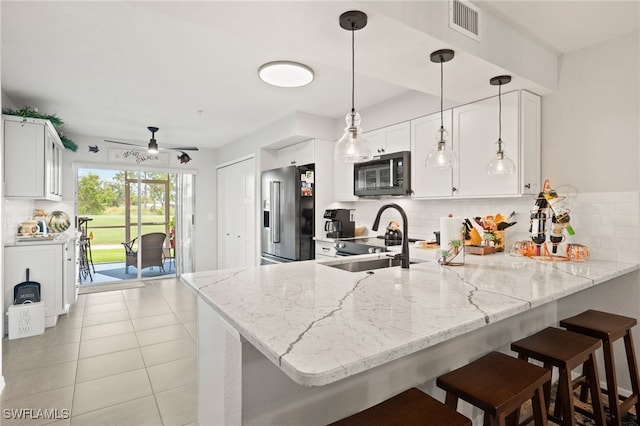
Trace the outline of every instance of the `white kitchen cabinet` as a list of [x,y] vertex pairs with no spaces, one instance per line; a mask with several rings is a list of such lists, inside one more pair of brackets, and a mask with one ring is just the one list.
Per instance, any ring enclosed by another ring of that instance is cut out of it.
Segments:
[[334,189],[334,201],[354,201],[358,199],[354,194],[354,170],[353,163],[339,162],[335,162],[334,167],[333,179]]
[[540,156],[540,98],[528,92],[516,91],[502,95],[502,138],[504,151],[516,163],[516,173],[512,175],[488,175],[485,167],[497,150],[499,107],[497,96],[479,101],[453,109],[453,148],[458,155],[458,170],[453,174],[454,197],[506,196],[535,193],[539,192]]
[[370,143],[372,156],[378,156],[391,153],[410,150],[411,138],[411,130],[410,121],[403,122],[365,133],[364,136]]
[[293,165],[301,166],[302,165],[314,163],[315,157],[315,143],[314,139],[302,142],[279,149],[277,153],[278,163],[279,168]]
[[[411,135],[412,185],[414,198],[449,197],[453,195],[453,169],[434,169],[425,167],[427,155],[435,148],[437,143],[436,135],[441,125],[441,117],[440,112],[413,120],[411,120]],[[443,122],[445,128],[451,136],[453,126],[452,121],[452,110],[447,110],[443,112]],[[452,148],[452,143],[450,139],[447,143],[450,149]]]
[[36,119],[13,116],[3,115],[4,155],[4,172],[5,196],[11,198],[36,199],[42,199],[58,201],[62,199],[62,171],[63,151],[64,147],[53,125],[47,120]]
[[6,246],[4,252],[4,313],[13,302],[13,296],[14,286],[26,280],[26,270],[29,269],[30,275],[30,280],[41,284],[41,300],[45,305],[45,327],[55,326],[59,315],[65,313],[64,298],[63,294],[66,280],[65,273],[70,272],[66,266],[68,262],[65,251],[66,243],[51,243],[47,244],[25,244],[13,246]]

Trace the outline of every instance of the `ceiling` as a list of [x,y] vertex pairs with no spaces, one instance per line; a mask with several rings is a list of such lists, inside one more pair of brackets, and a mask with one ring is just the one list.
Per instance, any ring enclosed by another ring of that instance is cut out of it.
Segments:
[[[338,15],[349,9],[365,10],[369,15],[369,26],[355,33],[356,63],[356,109],[360,110],[411,91],[433,94],[434,105],[439,104],[439,67],[429,63],[427,52],[447,46],[384,14],[372,2],[328,1],[253,2],[245,1],[173,1],[117,2],[113,1],[27,2],[1,1],[2,90],[18,108],[29,105],[46,114],[56,114],[66,122],[68,134],[140,142],[148,140],[147,126],[159,126],[158,144],[217,148],[298,111],[339,119],[351,108],[351,35],[338,26]],[[483,9],[558,55],[614,38],[639,29],[639,1],[475,1]],[[457,102],[470,101],[494,93],[483,80],[506,70],[457,50],[454,67],[446,66],[447,81],[457,82],[447,86],[447,97]],[[289,89],[271,87],[258,79],[257,70],[264,63],[276,60],[301,61],[315,70],[315,81],[306,87]],[[404,9],[417,3],[397,1],[392,5]],[[479,84],[474,75],[483,76]]]

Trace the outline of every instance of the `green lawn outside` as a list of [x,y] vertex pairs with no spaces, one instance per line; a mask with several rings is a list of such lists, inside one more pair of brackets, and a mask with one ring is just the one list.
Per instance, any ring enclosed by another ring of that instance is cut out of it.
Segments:
[[[93,236],[91,243],[94,264],[110,262],[124,262],[124,247],[120,244],[126,240],[124,224],[125,224],[125,214],[107,214],[105,215],[93,215],[89,216],[94,220],[88,222],[87,233]],[[153,232],[166,232],[165,225],[142,225],[142,234]],[[163,214],[143,214],[143,222],[164,222],[165,218]],[[131,240],[137,236],[137,227],[134,225],[131,230]],[[121,228],[100,228],[104,226],[121,226]],[[115,245],[120,246],[115,249]]]

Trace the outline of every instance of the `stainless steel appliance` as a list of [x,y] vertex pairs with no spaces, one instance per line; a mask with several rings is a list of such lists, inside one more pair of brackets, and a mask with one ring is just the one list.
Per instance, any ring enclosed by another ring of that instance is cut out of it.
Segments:
[[262,199],[263,217],[261,246],[262,250],[261,263],[266,264],[315,259],[314,230],[314,193],[315,189],[314,172],[314,163],[302,166],[291,166],[266,171],[262,173]]
[[352,210],[346,209],[326,209],[323,216],[326,220],[324,229],[325,229],[327,238],[351,238],[355,236],[355,222],[353,217]]
[[336,256],[350,256],[364,254],[368,254],[384,252],[388,251],[386,247],[382,246],[359,243],[348,241],[339,241],[335,243]]
[[410,177],[411,173],[410,164],[410,151],[399,152],[383,155],[376,159],[370,161],[354,164],[354,195],[361,196],[402,195],[407,195],[411,194],[411,190]]

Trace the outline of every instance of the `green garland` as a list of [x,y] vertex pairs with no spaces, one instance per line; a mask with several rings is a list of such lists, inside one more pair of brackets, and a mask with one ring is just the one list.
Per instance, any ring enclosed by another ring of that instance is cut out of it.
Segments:
[[20,116],[24,118],[32,118],[49,120],[56,130],[65,148],[70,150],[76,152],[78,148],[77,144],[64,135],[64,128],[65,124],[63,120],[58,117],[54,114],[50,115],[40,113],[29,106],[26,106],[19,110],[15,110],[7,108],[2,110],[2,113],[8,115]]

